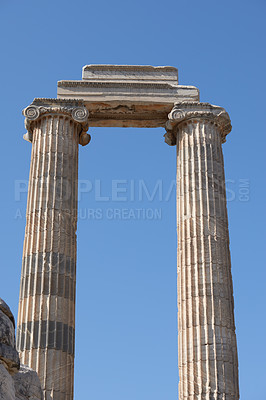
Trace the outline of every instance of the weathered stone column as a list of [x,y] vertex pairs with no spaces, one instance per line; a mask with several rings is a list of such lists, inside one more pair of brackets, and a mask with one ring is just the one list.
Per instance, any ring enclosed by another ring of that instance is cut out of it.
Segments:
[[179,400],[239,400],[237,350],[235,333],[234,310],[230,257],[223,156],[221,146],[231,129],[230,119],[224,109],[205,103],[195,103],[177,103],[169,115],[169,120],[166,125],[166,143],[177,146],[177,217],[178,239],[178,317],[179,389]]
[[42,99],[35,99],[33,103],[23,111],[27,130],[26,139],[32,142],[32,151],[28,195],[25,235],[18,318],[17,345],[22,362],[37,371],[41,381],[45,399],[62,400],[72,400],[73,396],[75,316],[76,252],[77,204],[78,164],[78,143],[85,145],[90,141],[86,132],[88,125],[88,112],[81,101]]

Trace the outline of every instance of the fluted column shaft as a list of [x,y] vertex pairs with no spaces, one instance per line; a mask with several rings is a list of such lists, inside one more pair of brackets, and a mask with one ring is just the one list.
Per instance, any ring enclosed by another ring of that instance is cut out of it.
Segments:
[[231,128],[229,116],[223,109],[204,103],[181,104],[176,105],[169,116],[168,129],[166,140],[169,144],[177,146],[177,218],[178,240],[178,322],[179,400],[239,400],[237,352],[234,317],[234,306],[231,271],[224,171],[222,143]]
[[76,262],[77,195],[78,173],[78,145],[82,131],[87,119],[87,110],[81,104],[69,104],[65,102],[51,101],[46,104],[35,102],[24,111],[28,133],[28,137],[32,142],[32,151],[28,195],[25,236],[23,254],[19,306],[17,336],[17,345],[22,362],[37,371],[40,378],[46,399],[61,400],[73,400],[74,362],[75,312]]

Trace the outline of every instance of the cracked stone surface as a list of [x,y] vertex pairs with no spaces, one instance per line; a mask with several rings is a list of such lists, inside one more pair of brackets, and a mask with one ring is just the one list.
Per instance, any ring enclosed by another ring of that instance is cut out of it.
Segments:
[[15,374],[13,378],[15,390],[15,400],[42,400],[43,398],[42,391],[39,379],[37,373],[30,368],[24,365],[21,365],[19,372]]
[[13,378],[6,368],[1,362],[0,365],[0,400],[15,400],[15,388]]

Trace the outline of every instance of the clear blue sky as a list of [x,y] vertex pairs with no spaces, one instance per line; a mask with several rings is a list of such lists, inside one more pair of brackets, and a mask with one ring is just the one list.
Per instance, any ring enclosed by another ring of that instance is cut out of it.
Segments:
[[[88,64],[133,64],[170,65],[179,68],[179,84],[196,85],[200,90],[202,100],[225,107],[232,119],[233,130],[223,148],[228,192],[228,205],[238,347],[239,355],[241,400],[265,398],[265,226],[265,30],[266,4],[264,0],[245,1],[191,1],[167,0],[163,1],[137,0],[130,2],[120,0],[84,1],[14,1],[0,0],[1,74],[1,214],[1,272],[0,295],[11,307],[16,318],[25,221],[26,193],[16,197],[15,184],[28,179],[31,145],[21,139],[25,130],[21,110],[36,97],[56,97],[56,82],[65,79],[80,79],[82,66]],[[77,287],[75,399],[112,400],[171,400],[177,398],[176,246],[175,195],[166,198],[165,194],[175,177],[175,149],[164,144],[163,129],[92,129],[90,146],[80,149],[80,179],[90,181],[93,186],[92,192],[80,194],[79,211],[100,208],[104,218],[95,219],[83,215],[78,224],[78,254]],[[156,195],[153,201],[136,196],[130,201],[130,190],[126,192],[127,201],[99,201],[95,188],[100,180],[102,196],[110,196],[113,179],[131,181],[138,185],[142,180],[151,191],[158,180],[163,181],[163,199]],[[159,209],[162,218],[149,220],[113,220],[106,217],[107,208]],[[248,195],[244,202],[243,193]]]

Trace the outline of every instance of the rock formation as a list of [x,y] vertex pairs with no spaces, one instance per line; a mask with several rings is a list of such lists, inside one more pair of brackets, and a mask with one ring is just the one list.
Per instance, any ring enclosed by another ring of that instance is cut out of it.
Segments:
[[7,304],[0,298],[0,400],[43,400],[43,396],[40,381],[36,372],[24,365],[20,365],[19,356],[15,344],[15,321],[11,311]]

